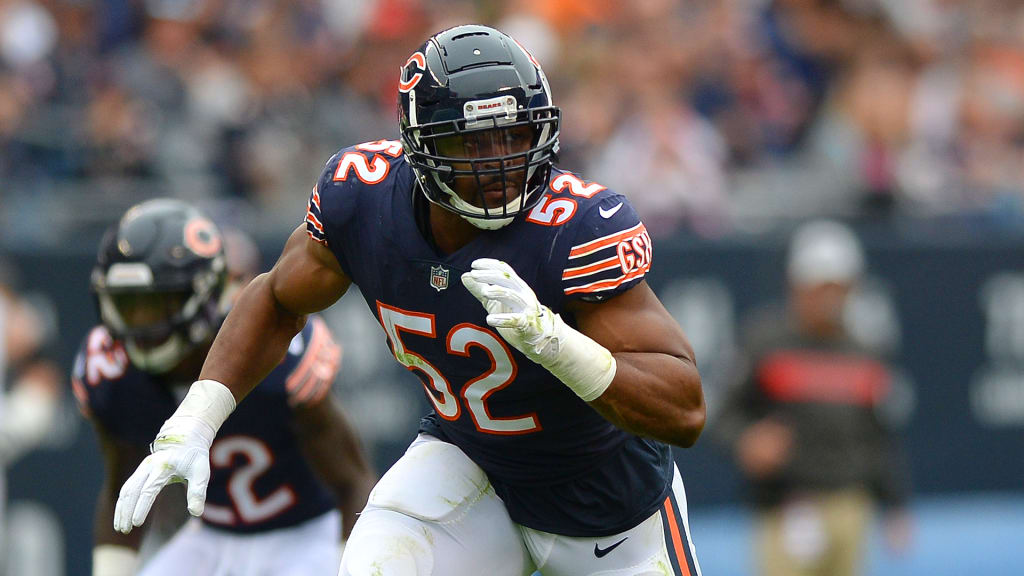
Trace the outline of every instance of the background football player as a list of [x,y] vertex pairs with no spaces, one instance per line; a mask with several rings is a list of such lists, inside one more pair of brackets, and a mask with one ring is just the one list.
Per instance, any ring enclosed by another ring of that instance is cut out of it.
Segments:
[[644,280],[653,258],[650,237],[626,197],[552,166],[558,148],[559,116],[542,70],[533,57],[509,36],[485,26],[458,26],[431,37],[401,67],[399,98],[402,141],[379,140],[344,149],[331,158],[311,194],[305,223],[293,233],[274,269],[248,285],[210,351],[198,381],[155,438],[154,451],[123,486],[114,525],[123,532],[144,521],[156,491],[175,478],[188,480],[192,511],[201,510],[206,471],[191,462],[207,450],[219,425],[275,363],[308,314],[330,307],[354,282],[382,326],[396,359],[418,376],[435,410],[422,421],[419,437],[375,487],[350,539],[341,575],[525,575],[538,568],[544,575],[699,573],[687,526],[684,488],[668,444],[691,446],[702,432],[706,413],[700,381],[689,341]]
[[[342,535],[348,536],[357,512],[364,504],[373,479],[358,441],[329,392],[342,354],[321,318],[311,317],[274,359],[275,366],[250,395],[247,403],[226,421],[211,449],[190,452],[192,464],[206,469],[209,484],[192,484],[188,491],[207,491],[206,508],[189,508],[202,519],[192,521],[140,568],[146,576],[178,574],[213,575],[336,574]],[[236,293],[229,284],[223,237],[213,223],[194,208],[175,200],[155,200],[132,207],[103,240],[91,279],[103,324],[90,331],[74,364],[73,384],[82,408],[96,427],[105,457],[106,479],[97,501],[93,575],[114,576],[135,574],[140,534],[120,535],[111,528],[117,488],[147,454],[149,440],[171,414],[197,371]],[[246,265],[239,270],[235,281],[247,282]]]

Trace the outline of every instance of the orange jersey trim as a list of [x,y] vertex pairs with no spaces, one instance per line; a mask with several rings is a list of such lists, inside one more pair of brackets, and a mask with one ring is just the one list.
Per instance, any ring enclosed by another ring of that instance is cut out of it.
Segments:
[[571,288],[564,291],[565,296],[577,293],[584,293],[595,292],[614,288],[619,286],[625,282],[645,275],[648,268],[637,269],[615,279],[596,282]]
[[324,229],[322,224],[318,219],[312,212],[311,210],[307,210],[306,218],[319,232],[323,233]]
[[304,403],[322,398],[330,388],[337,373],[340,362],[341,353],[340,349],[333,341],[323,320],[314,316],[312,333],[304,355],[297,367],[286,381],[286,389],[294,402]]
[[565,269],[562,276],[563,280],[584,276],[620,267],[619,259],[616,257],[611,257],[587,266]]
[[603,237],[577,246],[572,249],[569,254],[569,258],[581,257],[599,250],[616,244],[620,241],[635,235],[645,230],[644,224],[640,223],[635,226],[624,231]]

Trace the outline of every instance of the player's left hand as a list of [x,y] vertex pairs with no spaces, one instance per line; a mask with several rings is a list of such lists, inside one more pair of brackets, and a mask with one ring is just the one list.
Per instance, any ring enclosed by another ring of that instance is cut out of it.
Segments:
[[550,309],[540,303],[532,289],[525,283],[507,263],[496,259],[482,258],[474,261],[470,272],[464,273],[461,277],[464,286],[481,302],[488,313],[486,320],[489,325],[497,329],[504,339],[532,360],[544,365],[545,361],[557,355],[557,339],[553,337],[555,333],[555,316]]
[[204,509],[206,489],[210,478],[209,449],[217,430],[196,418],[171,417],[164,425],[151,447],[152,453],[146,457],[121,488],[115,508],[114,529],[126,534],[144,522],[159,492],[168,484],[178,482],[187,482],[187,501],[189,512],[195,516],[200,516]]

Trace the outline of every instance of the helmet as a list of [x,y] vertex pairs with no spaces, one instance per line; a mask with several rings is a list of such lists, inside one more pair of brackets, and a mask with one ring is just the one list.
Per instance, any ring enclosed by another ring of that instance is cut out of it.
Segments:
[[126,350],[133,364],[144,371],[156,374],[169,372],[199,345],[211,339],[225,316],[229,306],[224,289],[227,273],[222,236],[216,226],[198,210],[178,200],[158,199],[139,204],[129,209],[116,226],[109,229],[102,241],[91,277],[91,285],[102,322],[115,337],[124,341]]
[[[401,68],[399,91],[399,116],[402,143],[407,160],[415,172],[419,186],[430,201],[465,218],[477,227],[492,230],[506,225],[541,200],[558,150],[559,110],[553,105],[547,80],[537,61],[512,38],[493,28],[467,24],[446,30],[428,39]],[[456,194],[457,181],[472,187],[474,198],[468,200]]]

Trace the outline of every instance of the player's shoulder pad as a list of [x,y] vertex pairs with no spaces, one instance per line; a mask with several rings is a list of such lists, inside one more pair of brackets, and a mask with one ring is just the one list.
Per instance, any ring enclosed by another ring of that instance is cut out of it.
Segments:
[[112,336],[105,326],[100,325],[93,328],[82,342],[76,355],[72,368],[71,380],[72,390],[81,411],[88,416],[97,408],[96,404],[104,395],[103,390],[109,387],[111,383],[125,377],[131,364],[123,345]]
[[596,205],[618,195],[600,183],[587,181],[577,174],[553,167],[546,189],[542,192],[543,197],[527,216],[526,221],[532,224],[560,228],[559,233],[564,233],[566,228],[571,228],[578,225]]
[[362,196],[375,186],[384,183],[404,160],[401,143],[396,140],[378,140],[345,148],[332,155],[327,162],[311,192],[307,205],[305,224],[310,238],[329,247],[332,233],[343,229],[358,214]]
[[283,366],[285,370],[284,385],[290,405],[312,404],[318,402],[329,392],[340,368],[342,354],[340,345],[335,342],[330,331],[322,317],[313,314],[309,319],[302,331],[291,340]]
[[597,183],[584,181],[578,175],[560,171],[552,180],[550,188],[560,193],[556,198],[572,198],[575,202],[575,214],[566,223],[571,241],[565,249],[565,260],[562,272],[562,291],[566,297],[590,300],[602,300],[624,291],[639,283],[650,269],[653,253],[651,239],[643,223],[626,196]]

